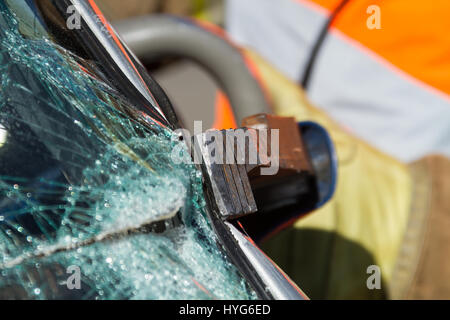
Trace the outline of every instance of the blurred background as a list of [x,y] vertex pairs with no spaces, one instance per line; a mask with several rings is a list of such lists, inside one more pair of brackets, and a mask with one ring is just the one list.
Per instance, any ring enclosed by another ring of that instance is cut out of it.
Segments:
[[[213,78],[207,72],[192,61],[180,59],[172,59],[169,61],[165,61],[148,66],[152,75],[164,89],[170,98],[179,117],[187,128],[193,132],[194,121],[203,120],[204,129],[212,127],[214,120],[214,108],[218,86]],[[223,0],[128,0],[124,6],[124,1],[118,0],[97,0],[96,2],[108,20],[112,22],[134,17],[142,16],[150,14],[167,14],[193,18],[223,26],[225,17],[225,4]]]

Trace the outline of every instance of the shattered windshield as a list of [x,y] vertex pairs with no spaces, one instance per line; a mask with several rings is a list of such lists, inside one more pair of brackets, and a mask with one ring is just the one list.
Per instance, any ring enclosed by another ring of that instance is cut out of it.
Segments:
[[[51,299],[255,299],[254,293],[216,244],[216,238],[206,219],[200,172],[192,165],[173,162],[171,155],[175,147],[181,143],[176,135],[145,114],[136,110],[116,92],[89,72],[89,63],[53,43],[25,1],[0,1],[0,298]],[[75,269],[80,273],[79,283],[71,281]]]

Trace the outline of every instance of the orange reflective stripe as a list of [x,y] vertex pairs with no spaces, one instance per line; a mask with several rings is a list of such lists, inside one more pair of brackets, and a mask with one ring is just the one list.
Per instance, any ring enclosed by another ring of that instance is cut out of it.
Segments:
[[140,75],[134,64],[131,60],[127,52],[123,46],[121,42],[117,37],[115,33],[112,29],[110,25],[96,4],[94,0],[89,0],[89,3],[95,12],[102,23],[107,29],[109,34],[110,34],[114,41],[125,56],[129,62],[136,72],[140,77]]
[[[334,22],[333,27],[377,54],[398,68],[424,83],[437,89],[446,94],[450,94],[450,38],[447,34],[450,29],[450,1],[444,0],[425,1],[421,0],[351,0]],[[381,14],[381,29],[370,30],[367,26],[367,21],[370,16],[367,12],[368,7],[372,5],[379,6]],[[325,11],[332,11],[341,0],[294,0],[300,4],[308,2],[316,6],[319,5]]]
[[212,128],[220,130],[225,129],[233,129],[237,128],[237,124],[232,110],[231,105],[226,95],[219,91],[216,96],[215,115],[215,119]]

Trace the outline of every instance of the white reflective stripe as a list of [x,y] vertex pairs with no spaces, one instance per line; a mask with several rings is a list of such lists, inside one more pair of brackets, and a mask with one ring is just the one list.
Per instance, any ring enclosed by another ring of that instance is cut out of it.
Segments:
[[326,21],[326,17],[309,8],[293,0],[227,0],[227,29],[234,41],[241,45],[253,48],[269,61],[275,64],[278,68],[292,79],[297,81],[309,57],[311,49],[318,36],[323,25]]
[[408,80],[400,74],[388,68],[357,47],[343,40],[345,36],[336,36],[335,32],[329,35],[323,47],[311,79],[311,86],[308,93],[312,102],[324,109],[335,119],[352,129],[354,133],[378,148],[399,159],[407,162],[418,159],[428,154],[437,153],[442,153],[450,156],[450,105],[449,101]]
[[[369,54],[340,32],[335,31],[327,36],[313,70],[308,95],[313,103],[326,111],[336,120],[352,130],[355,134],[381,150],[403,161],[409,162],[429,154],[438,153],[450,156],[450,103],[446,96],[428,88],[381,62],[382,59],[374,59],[375,54]],[[269,0],[230,0],[229,24],[231,35],[241,43],[254,48],[294,81],[298,81],[306,58],[311,50],[311,41],[315,40],[319,29],[325,19],[321,13],[292,0],[273,1]],[[314,33],[314,38],[305,34],[309,32]],[[316,21],[315,27],[308,21]],[[309,20],[305,19],[305,15],[310,15]]]

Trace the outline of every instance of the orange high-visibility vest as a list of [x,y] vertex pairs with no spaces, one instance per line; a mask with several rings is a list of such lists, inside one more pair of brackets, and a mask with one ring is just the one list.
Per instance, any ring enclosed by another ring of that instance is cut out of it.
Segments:
[[[227,28],[233,39],[242,45],[253,48],[291,79],[300,83],[313,59],[307,92],[309,99],[356,135],[383,151],[403,161],[409,162],[435,152],[450,156],[450,37],[446,34],[450,28],[450,0],[421,1],[417,0],[347,0],[332,22],[322,43],[319,39],[322,31],[344,0],[228,0]],[[317,54],[312,54],[319,41],[320,45]]]

